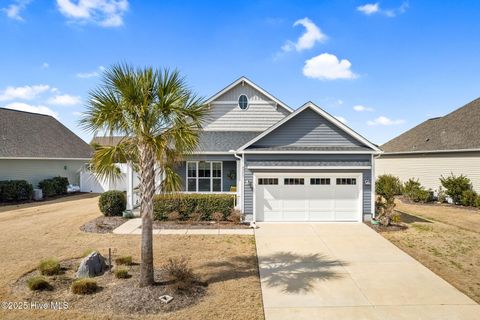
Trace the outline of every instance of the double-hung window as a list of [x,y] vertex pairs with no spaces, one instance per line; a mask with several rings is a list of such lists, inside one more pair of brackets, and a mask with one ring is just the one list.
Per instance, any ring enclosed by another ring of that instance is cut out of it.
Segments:
[[188,161],[187,164],[187,176],[186,191],[191,192],[222,192],[222,162],[206,161]]

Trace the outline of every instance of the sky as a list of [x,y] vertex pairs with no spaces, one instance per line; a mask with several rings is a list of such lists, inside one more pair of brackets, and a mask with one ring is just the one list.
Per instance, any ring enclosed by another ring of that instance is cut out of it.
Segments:
[[138,66],[178,68],[195,92],[204,97],[211,96],[239,77],[245,76],[295,109],[308,101],[312,101],[376,144],[381,144],[429,118],[445,115],[480,96],[480,1],[430,1],[424,0],[352,1],[206,1],[50,0],[0,0],[0,107],[51,114],[89,143],[91,135],[79,129],[78,120],[84,110],[89,91],[100,85],[102,71],[115,63],[126,63]]

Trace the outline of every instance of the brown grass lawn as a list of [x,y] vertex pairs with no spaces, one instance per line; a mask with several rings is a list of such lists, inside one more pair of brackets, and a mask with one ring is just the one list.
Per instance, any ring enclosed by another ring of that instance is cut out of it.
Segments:
[[[131,235],[97,234],[80,232],[79,227],[86,222],[100,215],[97,205],[98,198],[91,195],[81,195],[44,203],[0,207],[0,301],[22,301],[21,297],[13,296],[10,285],[25,273],[35,268],[40,260],[47,257],[54,257],[61,260],[78,257],[88,248],[100,250],[104,254],[112,247],[118,255],[132,255],[135,261],[139,261],[140,237]],[[173,312],[143,317],[147,319],[263,319],[263,314],[254,240],[253,236],[168,236],[154,236],[154,247],[156,268],[160,266],[169,257],[188,257],[195,272],[205,281],[209,283],[208,294],[198,303],[185,309]],[[139,318],[115,314],[100,314],[94,310],[87,312],[77,309],[73,306],[67,311],[0,311],[0,319],[130,319]]]
[[480,304],[480,215],[478,210],[469,210],[447,206],[425,205],[399,203],[396,208],[411,215],[406,217],[409,228],[403,231],[383,232],[383,236],[385,237],[471,298]]

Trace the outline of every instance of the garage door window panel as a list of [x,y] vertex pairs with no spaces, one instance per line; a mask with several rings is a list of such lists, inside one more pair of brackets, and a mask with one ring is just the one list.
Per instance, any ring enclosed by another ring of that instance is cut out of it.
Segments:
[[330,185],[331,183],[331,179],[329,178],[311,178],[310,180],[310,184],[313,185]]
[[284,181],[284,185],[304,185],[304,178],[285,178]]
[[339,185],[356,185],[356,178],[337,178],[336,180],[336,184]]

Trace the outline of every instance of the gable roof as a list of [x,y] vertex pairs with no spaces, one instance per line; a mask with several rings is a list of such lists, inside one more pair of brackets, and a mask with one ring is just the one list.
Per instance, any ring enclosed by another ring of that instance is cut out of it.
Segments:
[[86,143],[52,116],[8,109],[0,108],[0,158],[32,158],[55,159],[90,159],[92,152],[92,148]]
[[278,105],[290,112],[294,111],[286,104],[277,98],[272,95],[262,88],[244,76],[242,76],[209,98],[206,102],[206,104],[210,104],[211,103],[222,95],[243,82],[246,83],[273,101]]
[[[259,134],[261,132],[237,131],[200,131],[199,140],[195,153],[228,153],[232,150],[236,150],[242,145],[249,141]],[[105,146],[112,146],[118,144],[122,138],[118,136],[105,136],[101,137],[94,137],[91,142],[91,144],[97,144]]]
[[382,147],[385,153],[414,153],[431,152],[480,150],[480,98],[479,98],[444,116],[427,120],[384,144]]
[[[316,105],[312,102],[307,102],[301,107],[257,136],[239,148],[239,151],[243,151],[261,139],[298,115],[306,110],[312,110],[331,123],[339,129],[344,132],[357,141],[366,146],[366,148],[362,148],[363,151],[368,150],[374,151],[380,154],[381,150],[378,147],[334,117]],[[306,153],[311,148],[307,148]]]

